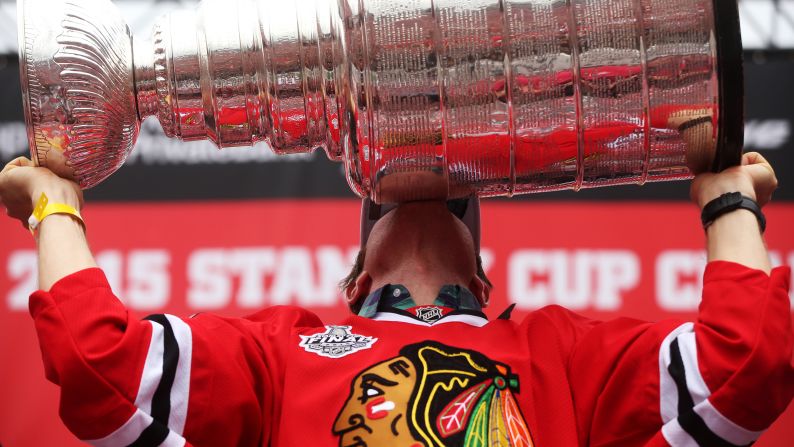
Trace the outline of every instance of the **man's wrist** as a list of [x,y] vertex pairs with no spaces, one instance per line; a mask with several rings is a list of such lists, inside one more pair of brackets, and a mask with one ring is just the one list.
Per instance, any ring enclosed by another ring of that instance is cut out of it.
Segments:
[[765,230],[766,226],[766,220],[760,208],[754,199],[745,196],[740,192],[731,192],[722,195],[708,203],[703,208],[701,214],[701,219],[704,229],[708,229],[716,220],[723,216],[739,210],[747,210],[756,217],[762,234]]
[[63,229],[72,227],[76,230],[85,233],[86,229],[85,225],[80,219],[73,215],[69,214],[53,214],[44,219],[38,226],[37,230],[33,233],[37,238],[41,233],[43,231],[48,231],[45,229],[51,229],[54,227],[59,227]]
[[31,215],[28,219],[28,225],[31,232],[35,235],[37,230],[42,222],[49,218],[56,215],[69,215],[78,221],[84,227],[84,223],[79,211],[76,207],[70,205],[62,202],[50,202],[49,198],[46,193],[42,193]]
[[723,185],[725,186],[718,185],[718,186],[702,192],[698,198],[698,205],[701,210],[708,204],[717,199],[725,194],[738,192],[743,196],[753,200],[753,201],[757,201],[755,191],[751,188],[743,188],[732,185]]
[[34,208],[43,192],[47,196],[50,203],[58,203],[67,205],[72,207],[79,211],[81,210],[81,200],[77,193],[73,188],[62,185],[58,183],[53,184],[48,184],[35,189],[31,197],[31,202]]

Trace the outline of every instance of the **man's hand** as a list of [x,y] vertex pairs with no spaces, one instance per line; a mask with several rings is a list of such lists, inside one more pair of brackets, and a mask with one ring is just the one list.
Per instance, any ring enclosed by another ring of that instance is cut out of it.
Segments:
[[0,201],[5,207],[10,217],[20,220],[26,229],[28,225],[27,221],[33,210],[34,205],[43,191],[49,198],[50,202],[67,204],[79,210],[82,206],[83,200],[82,192],[76,183],[59,177],[46,168],[36,167],[32,161],[24,157],[19,157],[6,165],[0,173]]
[[692,201],[698,205],[701,209],[712,200],[717,198],[723,194],[733,192],[739,192],[743,195],[753,199],[762,207],[771,200],[772,195],[778,184],[773,168],[761,154],[754,152],[743,154],[740,166],[731,167],[720,173],[707,173],[701,174],[694,179],[691,186],[690,194]]
[[[770,273],[771,263],[755,215],[748,210],[740,209],[720,216],[706,230],[708,261],[720,260],[734,262]],[[760,206],[767,204],[778,184],[774,171],[770,164],[758,153],[748,153],[743,156],[741,165],[730,168],[720,173],[707,173],[699,175],[693,180],[690,194],[692,199],[701,209],[712,200],[726,193],[738,192],[757,201]]]
[[[61,203],[69,205],[79,210],[82,206],[83,200],[82,192],[76,183],[61,178],[45,168],[37,167],[27,158],[20,157],[6,165],[0,174],[0,202],[6,207],[8,215],[21,221],[24,227],[28,228],[27,221],[41,193],[46,193],[51,203]],[[39,259],[39,287],[44,290],[49,290],[55,282],[64,277],[80,270],[96,266],[85,237],[83,226],[70,216],[55,214],[46,218],[38,227],[37,240]]]

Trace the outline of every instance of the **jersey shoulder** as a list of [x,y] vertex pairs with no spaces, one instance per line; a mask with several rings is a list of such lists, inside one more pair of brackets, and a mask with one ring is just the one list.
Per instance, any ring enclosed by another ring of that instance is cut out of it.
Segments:
[[534,311],[527,315],[521,324],[534,327],[552,327],[559,331],[573,335],[579,335],[587,331],[600,324],[601,322],[597,320],[590,319],[559,305],[549,305]]

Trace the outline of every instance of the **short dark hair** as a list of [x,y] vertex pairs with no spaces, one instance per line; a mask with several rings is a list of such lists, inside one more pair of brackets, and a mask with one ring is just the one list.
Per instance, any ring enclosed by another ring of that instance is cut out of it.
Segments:
[[[360,275],[363,270],[366,250],[366,247],[362,247],[357,254],[355,261],[351,270],[345,278],[339,282],[339,286],[343,291],[355,282],[356,278]],[[488,287],[492,289],[493,285],[486,275],[483,268],[482,259],[479,253],[476,253],[476,274]],[[355,313],[357,309],[353,309]]]

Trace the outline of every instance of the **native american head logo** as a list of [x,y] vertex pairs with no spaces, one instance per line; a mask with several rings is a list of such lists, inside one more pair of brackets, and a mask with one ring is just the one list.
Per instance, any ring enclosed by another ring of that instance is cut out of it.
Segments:
[[475,447],[498,446],[533,447],[532,438],[513,394],[519,392],[519,381],[508,366],[491,360],[477,352],[455,348],[434,342],[425,342],[407,346],[400,350],[400,355],[374,365],[360,372],[351,384],[349,395],[334,424],[333,434],[339,436],[339,447],[395,446],[422,447],[457,446]]

